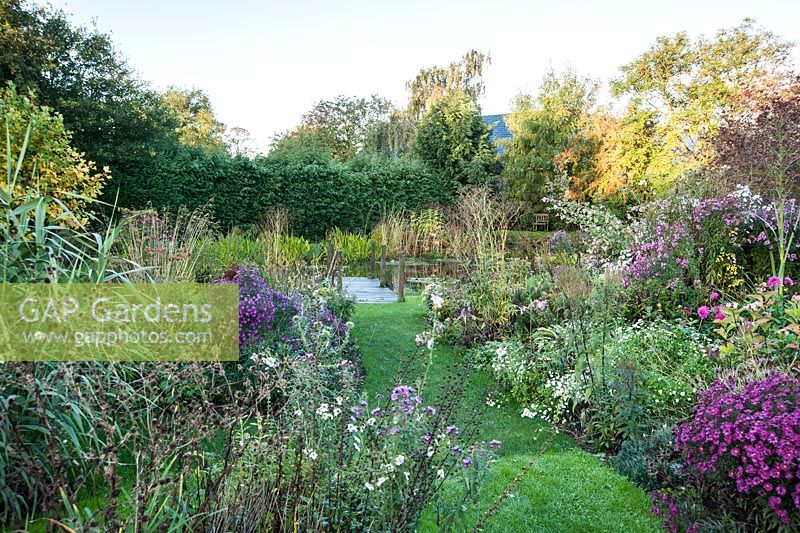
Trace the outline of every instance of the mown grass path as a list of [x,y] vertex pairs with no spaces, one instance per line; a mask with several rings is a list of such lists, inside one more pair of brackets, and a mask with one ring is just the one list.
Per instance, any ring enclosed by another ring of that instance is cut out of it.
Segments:
[[[485,530],[495,532],[659,532],[658,524],[649,512],[650,500],[648,495],[606,465],[597,457],[577,448],[569,438],[560,435],[536,462],[518,487],[486,524]],[[410,295],[406,302],[380,305],[358,304],[353,321],[363,354],[366,371],[365,388],[371,394],[384,393],[391,388],[404,357],[416,352],[415,335],[425,329],[424,312],[419,295]],[[503,441],[500,457],[483,489],[480,505],[472,511],[474,524],[543,446],[549,433],[532,421],[519,417],[520,406],[506,404],[498,407],[485,407],[480,418],[479,438],[489,440],[495,438]],[[460,362],[457,354],[448,346],[436,347],[423,398],[430,400],[442,392],[448,373]],[[488,372],[473,372],[465,386],[464,406],[484,406],[487,392],[495,386]]]

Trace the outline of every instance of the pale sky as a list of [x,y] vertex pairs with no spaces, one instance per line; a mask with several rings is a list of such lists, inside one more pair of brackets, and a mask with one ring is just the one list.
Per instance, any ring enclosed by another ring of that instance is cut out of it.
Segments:
[[[485,77],[487,91],[481,103],[484,114],[507,113],[516,94],[535,90],[547,68],[569,65],[579,73],[605,81],[616,76],[619,66],[635,58],[659,37],[685,30],[694,35],[711,35],[720,28],[738,25],[744,17],[756,18],[759,24],[791,41],[800,42],[800,4],[797,0],[721,1],[682,0],[674,2],[554,0],[546,1],[480,0],[398,0],[391,2],[376,0],[261,0],[51,0],[54,6],[65,9],[78,24],[96,20],[99,30],[110,32],[117,47],[141,77],[158,89],[172,85],[203,88],[211,98],[216,114],[227,126],[248,128],[263,151],[274,133],[292,128],[316,101],[343,95],[364,96],[377,93],[403,106],[407,99],[405,84],[423,66],[450,63],[472,47],[491,53],[492,63]],[[800,56],[795,49],[795,65]]]

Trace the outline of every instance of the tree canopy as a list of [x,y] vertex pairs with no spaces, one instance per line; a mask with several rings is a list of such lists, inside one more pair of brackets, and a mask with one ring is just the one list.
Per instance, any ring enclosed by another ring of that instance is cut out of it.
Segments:
[[684,32],[668,37],[660,37],[652,47],[632,62],[621,67],[621,76],[612,82],[612,95],[631,99],[625,123],[636,124],[646,111],[656,126],[648,131],[653,134],[652,149],[642,175],[636,177],[637,181],[645,181],[654,193],[659,194],[686,178],[692,177],[707,167],[714,157],[714,141],[723,113],[739,113],[738,96],[759,78],[788,75],[787,65],[792,45],[774,34],[755,25],[749,18],[737,27],[721,30],[712,38],[700,37],[693,40]]
[[417,128],[413,143],[413,154],[435,171],[442,173],[455,183],[473,185],[490,183],[499,170],[494,148],[489,140],[489,127],[482,122],[479,111],[470,97],[460,92],[456,91],[439,98],[422,118]]
[[[535,205],[546,193],[548,186],[559,173],[559,157],[578,144],[578,138],[587,128],[589,114],[595,104],[598,84],[590,79],[581,77],[569,69],[560,75],[552,70],[546,74],[537,95],[521,95],[516,99],[514,110],[506,119],[513,137],[506,149],[504,161],[504,174],[512,197]],[[568,165],[571,172],[581,172],[578,167],[585,168],[591,163],[574,160],[569,164],[565,158],[560,163]]]
[[447,66],[434,66],[421,69],[414,79],[407,83],[410,94],[407,110],[408,115],[416,120],[420,119],[437,99],[450,93],[457,91],[467,97],[477,106],[479,97],[484,93],[485,86],[483,79],[484,70],[491,64],[491,56],[472,48],[460,60],[452,62]]

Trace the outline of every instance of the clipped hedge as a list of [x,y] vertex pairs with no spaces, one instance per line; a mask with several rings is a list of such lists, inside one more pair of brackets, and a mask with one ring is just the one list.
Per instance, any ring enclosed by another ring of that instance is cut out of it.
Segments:
[[314,240],[322,239],[329,229],[336,227],[352,231],[366,230],[385,212],[398,209],[414,209],[433,204],[446,204],[452,199],[455,185],[451,180],[430,170],[421,163],[407,159],[357,158],[346,163],[337,162],[327,155],[313,152],[281,153],[251,159],[220,154],[207,154],[198,150],[182,149],[174,153],[154,155],[151,161],[132,172],[117,172],[105,192],[110,201],[119,189],[119,205],[126,208],[167,207],[174,209],[181,205],[193,208],[204,204],[213,198],[215,217],[223,229],[234,227],[249,228],[258,221],[261,214],[276,206],[283,206],[291,212],[295,233]]

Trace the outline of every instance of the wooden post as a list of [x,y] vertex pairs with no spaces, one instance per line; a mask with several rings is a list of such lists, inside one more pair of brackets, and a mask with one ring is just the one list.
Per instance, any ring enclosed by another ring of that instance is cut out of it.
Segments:
[[337,265],[336,264],[337,283],[337,291],[340,295],[343,291],[343,271],[342,250],[337,250],[335,258]]
[[326,261],[328,270],[330,271],[333,263],[334,257],[334,249],[332,240],[326,243],[326,256],[327,254]]
[[369,254],[370,262],[370,273],[371,271],[370,277],[375,278],[376,276],[376,248],[375,241],[370,241],[370,250]]
[[405,260],[404,253],[401,251],[399,255],[399,260],[397,280],[397,289],[398,302],[404,302],[404,293],[406,277],[405,274]]
[[380,267],[380,280],[379,287],[386,287],[386,245],[381,243]]

